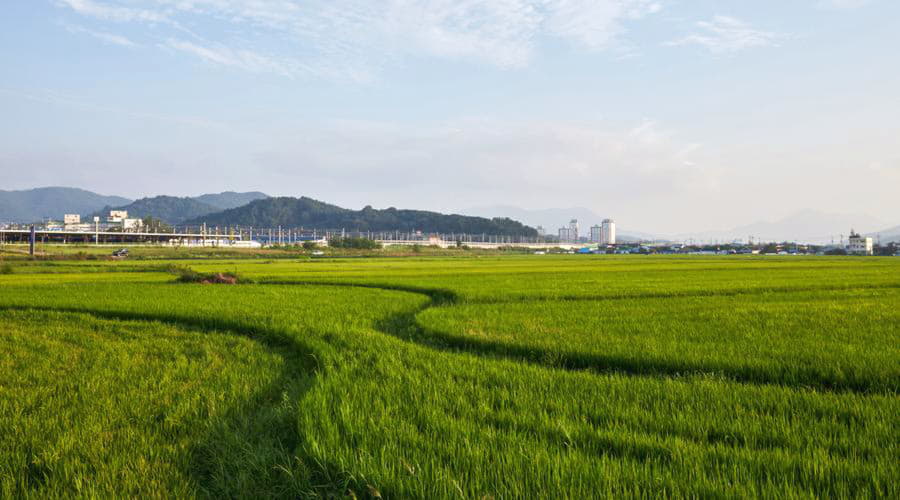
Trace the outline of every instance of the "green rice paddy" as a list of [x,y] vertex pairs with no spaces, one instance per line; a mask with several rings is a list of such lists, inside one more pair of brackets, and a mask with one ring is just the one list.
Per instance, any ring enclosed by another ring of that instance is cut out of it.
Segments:
[[166,260],[12,262],[13,271],[0,276],[0,497],[290,497],[477,498],[693,497],[900,497],[900,258],[493,256],[471,257],[177,260],[199,272],[237,272],[248,284],[216,285],[177,283]]

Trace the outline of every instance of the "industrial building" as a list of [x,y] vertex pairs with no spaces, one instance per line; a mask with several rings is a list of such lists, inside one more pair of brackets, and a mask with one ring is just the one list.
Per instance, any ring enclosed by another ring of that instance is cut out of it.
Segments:
[[870,237],[864,237],[857,233],[855,233],[852,229],[849,238],[848,253],[856,255],[873,255],[874,251],[873,244],[873,239]]

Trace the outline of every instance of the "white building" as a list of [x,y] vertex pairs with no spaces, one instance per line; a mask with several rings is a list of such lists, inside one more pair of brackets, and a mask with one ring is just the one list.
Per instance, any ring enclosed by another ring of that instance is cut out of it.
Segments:
[[64,223],[65,225],[69,225],[80,224],[80,215],[78,214],[65,214],[64,217]]
[[571,238],[569,232],[569,228],[567,227],[561,227],[558,231],[558,237],[561,243],[562,242],[567,242],[571,241]]
[[602,227],[599,225],[595,225],[590,228],[590,242],[595,243],[600,243],[601,239]]
[[851,230],[849,238],[848,253],[859,255],[873,255],[873,241],[871,237],[864,237]]
[[577,219],[571,219],[569,225],[569,237],[570,241],[577,242],[579,239],[579,227]]
[[121,221],[123,231],[135,231],[140,230],[143,226],[143,221],[140,219],[126,218]]
[[128,212],[123,210],[111,210],[107,219],[107,223],[121,223],[128,218]]
[[615,224],[614,220],[610,219],[604,219],[601,224],[600,235],[600,243],[603,244],[612,245],[616,244],[616,233]]

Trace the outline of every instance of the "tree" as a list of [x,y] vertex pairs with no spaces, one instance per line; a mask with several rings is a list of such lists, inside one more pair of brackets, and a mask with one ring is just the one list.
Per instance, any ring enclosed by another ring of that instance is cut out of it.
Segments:
[[173,227],[167,224],[160,219],[152,216],[147,216],[142,219],[143,226],[147,232],[166,233],[170,233],[174,232]]

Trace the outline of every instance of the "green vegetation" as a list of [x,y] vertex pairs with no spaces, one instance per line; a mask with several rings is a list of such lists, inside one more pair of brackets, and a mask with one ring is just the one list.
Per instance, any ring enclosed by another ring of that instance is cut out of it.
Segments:
[[393,207],[381,210],[367,206],[360,210],[351,210],[309,198],[276,197],[254,201],[244,206],[207,215],[203,214],[188,222],[194,224],[205,223],[223,226],[232,225],[262,227],[303,227],[307,229],[335,229],[344,228],[355,231],[417,231],[445,233],[463,233],[537,237],[537,230],[507,218],[487,218],[458,215],[447,215],[429,211],[397,209]]
[[0,279],[0,497],[147,496],[463,498],[529,498],[654,496],[749,497],[898,497],[900,467],[900,259],[713,257],[501,256],[457,251],[458,258],[219,260],[177,261],[198,274],[236,272],[255,283],[233,287],[177,283],[169,263],[76,261],[18,263],[15,274]]
[[378,242],[367,238],[351,237],[334,237],[328,242],[328,246],[334,248],[362,249],[366,250],[379,249],[383,246]]
[[143,198],[122,206],[112,207],[108,206],[90,215],[103,217],[111,210],[126,210],[131,218],[141,218],[152,217],[159,221],[171,224],[181,224],[187,220],[206,215],[221,210],[216,207],[189,197],[158,196],[150,198]]

